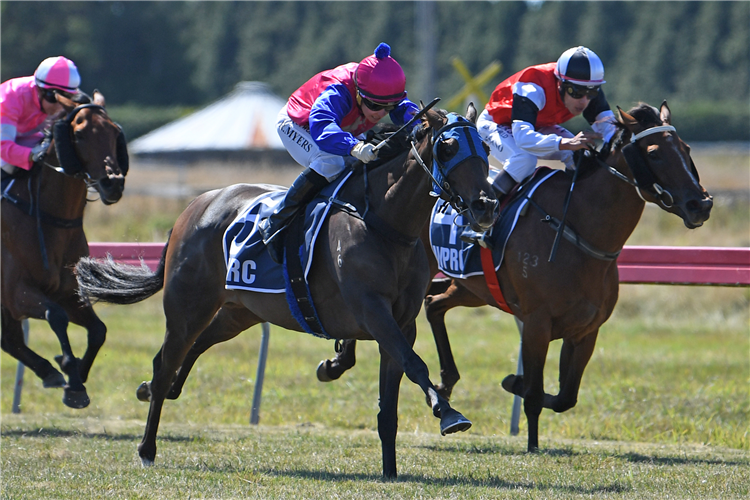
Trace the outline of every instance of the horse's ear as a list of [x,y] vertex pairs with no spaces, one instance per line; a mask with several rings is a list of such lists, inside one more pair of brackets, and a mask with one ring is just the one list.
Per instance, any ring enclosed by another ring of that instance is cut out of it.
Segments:
[[102,93],[96,89],[95,89],[93,93],[93,103],[101,106],[104,107],[106,106],[106,102],[104,97]]
[[660,118],[662,122],[667,124],[671,124],[671,112],[667,104],[666,98],[661,105],[660,110]]
[[444,125],[444,121],[441,115],[434,110],[430,109],[425,113],[424,118],[431,129],[435,130],[439,130]]
[[55,93],[57,100],[57,102],[61,104],[65,109],[68,112],[76,107],[76,103],[71,99],[59,93]]
[[620,116],[619,121],[624,125],[629,128],[631,128],[639,125],[637,120],[634,117],[623,110],[618,106],[617,107]]
[[469,102],[467,109],[466,116],[467,119],[471,122],[476,124],[477,116],[478,114],[473,102]]

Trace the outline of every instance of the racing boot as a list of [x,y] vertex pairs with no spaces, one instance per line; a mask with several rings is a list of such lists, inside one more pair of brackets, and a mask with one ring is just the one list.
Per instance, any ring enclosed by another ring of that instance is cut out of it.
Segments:
[[301,208],[311,201],[322,188],[328,184],[326,178],[307,167],[297,178],[290,187],[284,197],[271,215],[259,224],[259,231],[272,259],[277,263],[282,264],[284,255],[283,238],[284,229]]
[[[491,185],[497,196],[498,202],[502,207],[503,198],[507,196],[515,186],[516,182],[504,168],[496,177]],[[487,237],[490,236],[492,231],[491,227],[487,232],[480,232],[474,231],[468,227],[460,234],[459,238],[466,243],[475,243],[485,248],[493,249],[492,241]]]

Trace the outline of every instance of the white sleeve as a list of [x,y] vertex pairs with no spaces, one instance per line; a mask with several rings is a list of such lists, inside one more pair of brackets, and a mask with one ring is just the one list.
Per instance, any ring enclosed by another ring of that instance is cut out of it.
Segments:
[[598,114],[595,121],[591,126],[593,131],[601,134],[605,143],[609,142],[617,129],[615,125],[616,119],[614,113],[609,109]]
[[529,153],[536,156],[544,156],[559,151],[559,147],[562,137],[555,134],[544,135],[536,131],[530,123],[518,120],[512,122],[512,134],[517,146]]

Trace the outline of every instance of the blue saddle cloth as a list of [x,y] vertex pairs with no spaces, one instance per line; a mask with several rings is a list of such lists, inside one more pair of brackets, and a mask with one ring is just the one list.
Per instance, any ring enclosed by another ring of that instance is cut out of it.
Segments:
[[[223,242],[224,257],[227,270],[226,289],[238,289],[264,293],[286,293],[287,287],[282,265],[274,262],[267,251],[257,227],[262,220],[270,215],[286,193],[286,189],[279,186],[279,190],[270,192],[253,199],[225,231]],[[306,279],[312,262],[312,250],[320,228],[331,207],[331,200],[352,174],[349,172],[335,180],[321,191],[313,201],[308,204],[305,213],[305,244],[302,263]]]
[[[440,271],[447,276],[460,279],[483,274],[478,244],[464,242],[458,237],[467,224],[462,215],[456,213],[447,201],[439,200],[433,208],[430,225],[430,245],[437,260]],[[502,263],[507,242],[519,218],[534,192],[540,185],[552,176],[562,171],[540,166],[531,178],[521,186],[513,200],[505,207],[491,230],[489,237],[493,245],[493,260],[496,271]],[[489,179],[491,183],[500,170],[491,169]]]

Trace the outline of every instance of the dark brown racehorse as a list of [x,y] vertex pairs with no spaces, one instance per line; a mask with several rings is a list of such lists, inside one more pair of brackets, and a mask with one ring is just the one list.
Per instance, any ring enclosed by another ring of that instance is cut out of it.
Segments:
[[[336,210],[325,222],[316,243],[308,284],[322,324],[332,338],[352,338],[378,341],[381,357],[378,429],[382,444],[383,474],[387,477],[396,477],[397,406],[400,382],[404,373],[424,390],[444,434],[465,430],[472,424],[439,395],[430,381],[427,366],[412,349],[416,334],[415,320],[430,282],[429,263],[418,236],[428,219],[434,200],[430,195],[432,181],[420,163],[433,164],[433,146],[439,165],[457,158],[460,143],[444,134],[445,114],[429,111],[415,140],[415,146],[369,172],[346,183],[338,197],[364,213],[366,205],[380,222],[375,229],[350,210]],[[76,266],[81,290],[93,299],[117,303],[138,302],[164,288],[163,302],[167,325],[165,340],[153,363],[154,379],[139,390],[151,399],[144,437],[138,448],[143,465],[152,465],[156,455],[156,436],[162,407],[166,397],[177,397],[189,371],[198,356],[214,344],[231,339],[252,326],[266,321],[290,330],[303,331],[292,315],[284,294],[265,294],[225,288],[226,267],[222,247],[224,231],[251,200],[269,191],[269,186],[240,184],[206,193],[194,200],[176,222],[156,273],[88,258]],[[496,219],[498,203],[486,179],[486,154],[468,158],[444,175],[443,192],[452,192],[455,200],[478,227],[489,228]],[[472,123],[465,121],[466,134],[477,132]],[[476,111],[468,113],[475,120]]]
[[[95,92],[93,101],[83,93],[77,103],[57,93],[57,97],[67,114],[53,125],[54,134],[45,158],[33,166],[31,171],[16,178],[2,196],[2,349],[29,367],[43,382],[44,387],[64,387],[63,403],[73,408],[85,408],[90,403],[84,385],[97,352],[105,341],[106,327],[94,312],[91,306],[80,301],[73,266],[81,257],[90,255],[82,224],[88,189],[95,189],[104,205],[116,203],[122,196],[127,165],[127,153],[122,130],[107,116],[103,94]],[[21,321],[27,318],[46,320],[59,339],[63,355],[55,357],[68,380],[46,360],[25,346]],[[88,347],[82,360],[75,358],[66,332],[70,321],[84,327],[88,333]]]
[[[583,240],[578,246],[567,240],[562,242],[553,262],[547,261],[556,235],[546,220],[562,220],[565,193],[570,190],[571,179],[560,175],[554,176],[537,190],[532,199],[552,218],[531,207],[519,221],[507,244],[504,261],[495,274],[501,290],[514,315],[523,323],[522,336],[523,375],[509,375],[501,382],[504,389],[523,398],[528,425],[528,451],[538,449],[538,420],[543,407],[562,412],[575,406],[583,372],[593,352],[599,328],[610,316],[618,299],[619,281],[616,257],[635,228],[647,201],[681,217],[688,228],[700,227],[709,217],[713,201],[701,184],[687,147],[670,124],[671,114],[665,101],[658,110],[644,103],[626,113],[620,110],[620,130],[601,155],[605,160],[592,158],[579,167],[590,171],[577,181],[565,223]],[[442,384],[437,388],[448,400],[459,375],[451,351],[444,319],[446,311],[459,306],[478,307],[486,305],[498,307],[483,275],[469,278],[435,281],[425,300],[425,309],[438,347]],[[336,359],[323,361],[318,367],[318,378],[324,381],[335,379],[354,364],[355,342],[346,340]],[[543,371],[549,343],[562,338],[559,373],[560,390],[556,396],[544,392]],[[432,276],[439,272],[434,256],[430,251]],[[429,236],[425,231],[422,242],[429,248]]]

